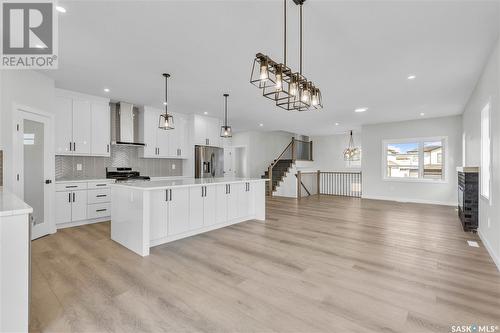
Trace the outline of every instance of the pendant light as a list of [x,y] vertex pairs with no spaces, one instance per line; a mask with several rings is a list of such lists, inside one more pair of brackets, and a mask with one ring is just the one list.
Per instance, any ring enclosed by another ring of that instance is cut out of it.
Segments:
[[174,120],[172,115],[168,113],[168,79],[170,76],[170,74],[166,73],[161,74],[165,77],[165,113],[160,115],[159,118],[159,128],[165,130],[171,130],[175,128],[174,125]]
[[225,138],[229,138],[232,137],[232,133],[231,126],[228,126],[227,113],[227,99],[229,95],[230,94],[225,93],[223,94],[225,101],[225,105],[224,120],[224,124],[221,128],[220,136]]
[[360,159],[360,149],[354,145],[353,132],[354,131],[350,130],[348,147],[344,150],[343,154],[345,162],[346,161],[359,161]]

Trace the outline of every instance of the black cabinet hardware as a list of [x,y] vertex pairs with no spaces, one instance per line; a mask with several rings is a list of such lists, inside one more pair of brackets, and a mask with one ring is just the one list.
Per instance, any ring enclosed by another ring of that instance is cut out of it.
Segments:
[[68,193],[68,202],[72,203],[71,202],[71,193]]
[[165,190],[166,195],[165,199],[166,197],[165,201],[169,201],[168,196],[168,190]]
[[106,197],[108,196],[103,194],[102,195],[98,195],[95,197]]
[[172,201],[172,191],[170,188],[169,192],[170,190],[170,201]]
[[75,202],[75,192],[73,192],[73,202]]
[[108,185],[106,184],[96,184],[96,186],[100,187]]
[[110,148],[109,144],[107,144],[107,152],[109,153],[110,152],[109,148]]
[[79,186],[75,185],[71,185],[69,186],[65,186],[65,188],[76,188]]
[[96,212],[100,212],[107,211],[107,209],[100,209],[96,210]]
[[72,144],[73,143],[69,142],[69,151],[72,151]]

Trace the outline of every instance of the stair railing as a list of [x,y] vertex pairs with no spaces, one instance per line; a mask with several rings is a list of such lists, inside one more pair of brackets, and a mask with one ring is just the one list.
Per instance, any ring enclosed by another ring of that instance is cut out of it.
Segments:
[[276,164],[280,161],[290,147],[291,151],[292,161],[295,162],[295,139],[293,136],[291,141],[285,148],[278,157],[278,158],[273,161],[268,168],[268,176],[269,182],[268,184],[269,196],[273,196],[273,169]]

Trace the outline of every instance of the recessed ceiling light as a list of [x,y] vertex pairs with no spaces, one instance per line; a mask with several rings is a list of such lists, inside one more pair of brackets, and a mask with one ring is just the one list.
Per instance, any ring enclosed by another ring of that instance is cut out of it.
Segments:
[[167,102],[163,102],[163,105],[167,105]]
[[110,93],[110,89],[108,88],[104,88],[104,92],[108,93],[109,91]]
[[360,108],[356,108],[354,111],[358,113],[364,112],[368,110],[368,108],[366,107],[362,107]]
[[416,77],[416,75],[412,75],[414,74],[410,75],[406,78],[409,80],[414,80]]
[[262,127],[265,125],[262,123],[260,123],[259,126]]
[[426,113],[422,112],[421,111],[420,116],[425,116],[425,114]]
[[64,7],[60,6],[56,6],[55,8],[57,11],[62,13],[66,13],[66,9]]
[[337,126],[341,125],[337,122],[334,124]]
[[206,111],[205,110],[204,115],[207,115],[209,113]]

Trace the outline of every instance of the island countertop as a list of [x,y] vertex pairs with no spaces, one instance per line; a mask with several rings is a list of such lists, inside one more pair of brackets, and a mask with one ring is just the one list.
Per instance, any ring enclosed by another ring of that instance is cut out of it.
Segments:
[[266,181],[266,179],[252,178],[221,177],[219,178],[183,178],[167,180],[149,181],[126,182],[120,183],[120,182],[109,185],[115,187],[125,187],[140,190],[156,190],[169,188],[176,187],[188,187],[204,185],[229,184],[234,183],[253,182],[257,182]]
[[22,215],[32,213],[33,209],[27,204],[18,197],[12,193],[7,190],[0,187],[0,216]]

